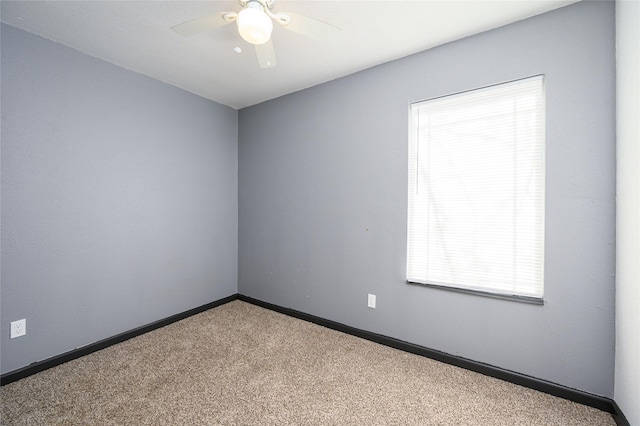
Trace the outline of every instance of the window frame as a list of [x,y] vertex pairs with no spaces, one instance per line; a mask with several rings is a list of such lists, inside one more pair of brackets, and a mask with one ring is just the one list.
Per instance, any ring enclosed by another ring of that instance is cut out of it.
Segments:
[[[545,183],[546,115],[546,79],[544,75],[533,76],[469,90],[410,103],[408,116],[409,128],[408,136],[409,148],[408,154],[409,168],[408,172],[407,229],[407,260],[406,283],[408,284],[440,289],[461,293],[477,295],[541,305],[544,305],[544,273],[545,239]],[[411,162],[419,163],[418,159],[412,156],[411,144],[420,124],[414,123],[413,110],[423,104],[444,101],[451,98],[480,93],[528,82],[540,83],[539,93],[540,99],[539,121],[535,122],[540,126],[537,134],[539,138],[536,142],[536,146],[540,151],[540,157],[536,157],[541,164],[539,169],[540,191],[537,207],[541,216],[535,232],[541,239],[536,249],[539,258],[539,283],[540,293],[535,295],[497,290],[495,286],[484,289],[470,288],[454,283],[442,283],[429,280],[417,281],[411,279],[409,271],[410,254],[411,226],[411,193],[413,185],[411,180],[417,178],[411,174]]]

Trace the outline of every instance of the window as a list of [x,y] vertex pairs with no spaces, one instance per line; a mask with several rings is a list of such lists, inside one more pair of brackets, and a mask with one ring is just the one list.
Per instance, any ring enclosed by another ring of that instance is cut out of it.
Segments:
[[407,282],[441,286],[542,303],[543,292],[544,216],[544,77],[538,76],[516,81],[412,104],[410,108]]

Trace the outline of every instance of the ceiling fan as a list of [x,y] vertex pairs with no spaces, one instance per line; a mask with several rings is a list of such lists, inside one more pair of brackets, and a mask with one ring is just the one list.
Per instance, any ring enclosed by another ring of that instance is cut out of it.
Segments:
[[342,30],[336,26],[302,15],[286,12],[271,12],[276,0],[238,0],[243,9],[238,12],[222,12],[188,21],[171,27],[178,34],[187,37],[213,30],[233,22],[237,23],[239,35],[246,41],[254,45],[258,61],[261,68],[273,68],[276,64],[275,52],[271,36],[274,21],[289,30],[319,41],[338,42]]

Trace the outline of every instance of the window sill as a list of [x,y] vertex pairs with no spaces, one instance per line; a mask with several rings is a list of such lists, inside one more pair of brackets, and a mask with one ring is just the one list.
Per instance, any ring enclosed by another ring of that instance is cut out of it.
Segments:
[[407,284],[427,287],[449,291],[466,294],[476,295],[486,297],[530,304],[544,306],[544,299],[535,297],[503,294],[496,293],[452,287],[435,284],[413,282],[411,281],[406,281]]

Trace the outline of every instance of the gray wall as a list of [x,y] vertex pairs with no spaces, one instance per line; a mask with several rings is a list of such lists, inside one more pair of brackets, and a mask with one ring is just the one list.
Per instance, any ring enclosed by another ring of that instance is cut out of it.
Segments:
[[628,1],[616,1],[617,70],[616,80],[617,184],[617,229],[616,252],[617,256],[616,279],[616,349],[615,372],[615,400],[631,425],[640,425],[640,333],[640,123],[638,119],[640,115],[640,2]]
[[[93,58],[57,44],[3,25],[2,30],[2,219],[1,356],[3,373],[233,294],[237,291],[237,111]],[[9,340],[9,321],[27,318],[27,336]]]
[[[239,293],[255,298],[417,344],[603,396],[613,397],[614,360],[615,114],[614,2],[581,2],[562,9],[440,47],[240,111],[239,116]],[[547,79],[546,226],[545,306],[536,306],[405,284],[407,175],[407,133],[408,103],[543,73]],[[377,294],[377,309],[366,308],[367,293]]]

